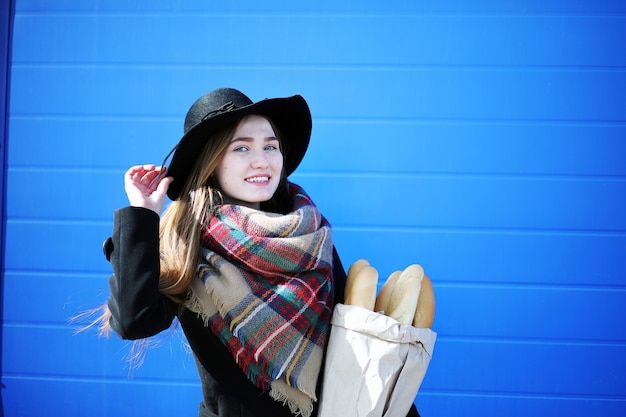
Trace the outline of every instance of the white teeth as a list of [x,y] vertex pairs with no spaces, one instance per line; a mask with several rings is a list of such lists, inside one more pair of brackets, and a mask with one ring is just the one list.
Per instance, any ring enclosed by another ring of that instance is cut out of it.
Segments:
[[269,181],[269,177],[252,177],[254,178],[249,178],[245,180],[248,182],[265,182]]

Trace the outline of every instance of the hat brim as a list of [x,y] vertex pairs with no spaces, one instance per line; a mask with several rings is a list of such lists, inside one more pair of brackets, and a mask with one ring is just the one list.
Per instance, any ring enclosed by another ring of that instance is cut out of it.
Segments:
[[197,159],[210,136],[215,132],[226,125],[248,115],[257,114],[269,118],[279,131],[285,149],[282,150],[285,156],[285,171],[287,176],[294,172],[304,157],[309,144],[312,126],[311,114],[308,105],[302,96],[296,95],[285,98],[276,98],[262,100],[247,106],[224,112],[211,117],[190,129],[179,141],[170,164],[167,169],[167,176],[174,178],[168,189],[167,195],[172,200],[179,198],[183,188]]

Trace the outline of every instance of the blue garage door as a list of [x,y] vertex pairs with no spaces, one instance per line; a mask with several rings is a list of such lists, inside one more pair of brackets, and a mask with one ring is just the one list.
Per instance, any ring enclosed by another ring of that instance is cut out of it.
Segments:
[[139,368],[128,363],[130,345],[116,338],[99,339],[91,332],[76,334],[68,319],[107,300],[110,265],[102,258],[101,243],[111,232],[113,210],[127,204],[121,176],[129,165],[160,162],[182,133],[182,121],[190,104],[205,91],[224,86],[239,88],[255,100],[302,93],[311,106],[314,123],[310,152],[291,179],[306,188],[334,226],[336,244],[345,265],[365,257],[384,275],[418,261],[434,281],[438,304],[434,328],[439,336],[432,362],[415,402],[423,416],[626,416],[626,215],[626,2],[588,0],[372,1],[269,2],[16,0],[2,7],[3,25],[14,12],[14,27],[3,47],[12,49],[10,69],[6,168],[2,316],[2,400],[5,416],[69,416],[195,415],[202,396],[193,361],[179,328],[162,333]]

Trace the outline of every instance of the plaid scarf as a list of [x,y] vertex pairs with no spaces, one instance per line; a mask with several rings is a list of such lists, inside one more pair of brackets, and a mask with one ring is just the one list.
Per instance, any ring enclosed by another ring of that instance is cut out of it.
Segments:
[[220,205],[204,229],[196,279],[192,283],[187,307],[201,315],[212,330],[228,348],[239,366],[251,381],[264,390],[270,390],[271,397],[289,405],[292,412],[306,416],[311,414],[316,396],[315,391],[324,351],[329,333],[332,308],[332,244],[330,226],[303,189],[289,182],[288,190],[294,201],[294,211],[285,215],[268,213],[237,205]]

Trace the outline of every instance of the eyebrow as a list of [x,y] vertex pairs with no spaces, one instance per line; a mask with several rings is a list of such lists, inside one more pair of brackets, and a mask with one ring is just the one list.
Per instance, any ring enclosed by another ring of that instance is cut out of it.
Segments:
[[[231,141],[231,143],[240,142],[251,142],[255,139],[251,137],[234,137]],[[270,137],[265,137],[264,140],[266,142],[274,141],[278,141],[278,138],[274,136]]]

